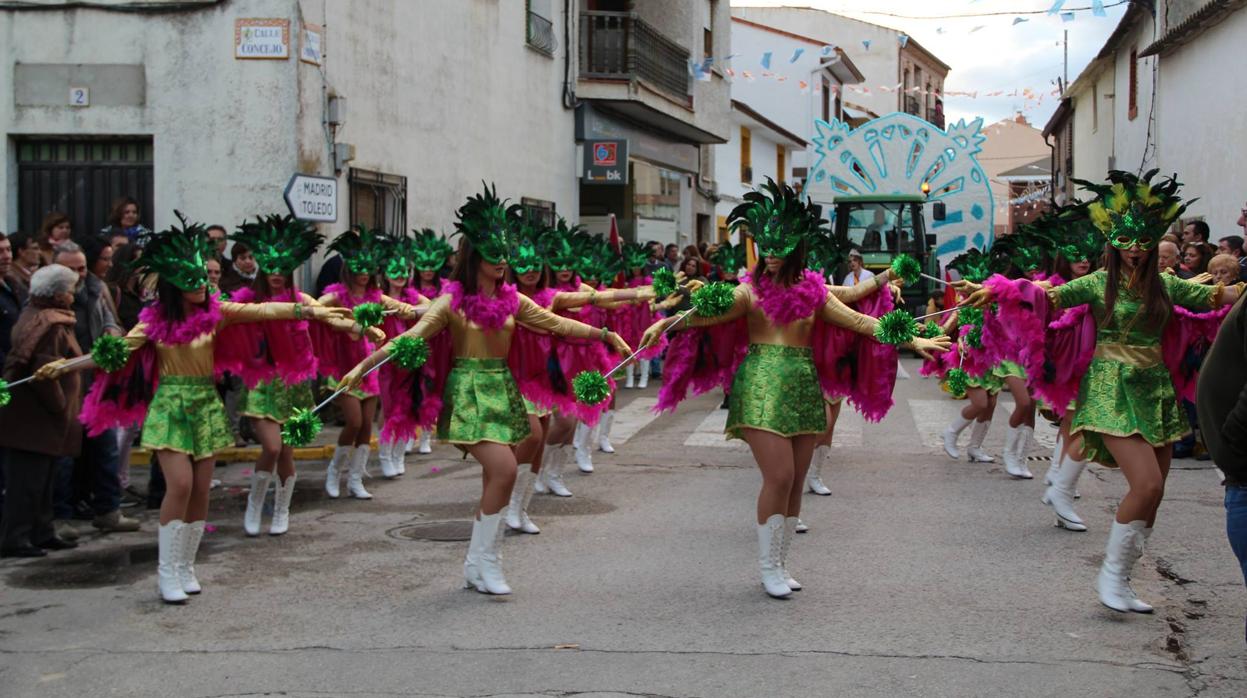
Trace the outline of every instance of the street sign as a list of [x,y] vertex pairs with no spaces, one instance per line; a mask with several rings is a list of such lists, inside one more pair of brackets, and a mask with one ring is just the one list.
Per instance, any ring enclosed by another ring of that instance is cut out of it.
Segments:
[[615,185],[626,185],[628,181],[628,140],[584,140],[584,168],[583,179],[585,183]]
[[338,192],[336,179],[311,175],[295,174],[290,180],[284,192],[284,198],[292,214],[299,220],[318,222],[336,222],[338,218],[337,211]]

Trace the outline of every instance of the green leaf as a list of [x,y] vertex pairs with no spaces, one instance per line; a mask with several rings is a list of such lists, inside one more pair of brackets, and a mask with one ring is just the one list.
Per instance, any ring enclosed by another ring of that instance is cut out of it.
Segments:
[[575,376],[573,380],[573,390],[578,402],[592,406],[601,404],[610,397],[610,386],[605,377],[599,371],[583,371]]
[[320,432],[323,426],[321,421],[315,413],[308,409],[298,408],[282,427],[281,434],[283,443],[290,446],[297,447],[305,446],[313,441]]
[[715,317],[723,315],[732,307],[735,288],[729,284],[721,282],[715,282],[702,287],[693,293],[691,297],[691,302],[696,314],[702,317]]
[[122,338],[106,334],[99,337],[92,346],[91,354],[94,361],[101,370],[111,373],[122,369],[129,360],[130,350]]
[[398,366],[407,371],[417,370],[425,364],[429,356],[429,348],[425,339],[421,337],[413,337],[406,335],[401,335],[392,341],[388,350],[394,361]]
[[894,345],[901,345],[909,342],[918,334],[918,326],[916,321],[906,310],[896,309],[879,318],[874,334],[875,338],[882,343]]
[[362,327],[366,329],[381,324],[384,318],[384,306],[378,303],[364,303],[355,307],[353,313],[355,321]]

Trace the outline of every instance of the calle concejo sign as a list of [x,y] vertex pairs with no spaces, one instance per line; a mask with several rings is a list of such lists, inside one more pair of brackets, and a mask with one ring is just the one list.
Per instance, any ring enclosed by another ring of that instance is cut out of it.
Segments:
[[617,140],[584,140],[584,165],[582,178],[585,183],[615,185],[626,185],[628,181],[628,142],[625,138]]
[[235,58],[241,60],[267,59],[274,60],[286,60],[290,54],[290,19],[238,18],[235,22],[234,42]]
[[284,198],[293,216],[298,220],[317,222],[337,222],[338,181],[333,178],[302,174],[295,174],[289,181],[284,192]]

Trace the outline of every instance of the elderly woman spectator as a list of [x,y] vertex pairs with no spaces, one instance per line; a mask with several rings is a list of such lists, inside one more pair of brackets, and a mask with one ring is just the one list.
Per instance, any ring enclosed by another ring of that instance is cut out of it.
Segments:
[[1240,271],[1238,258],[1229,254],[1217,254],[1209,261],[1207,271],[1212,277],[1213,282],[1229,286],[1239,282]]
[[[72,372],[53,380],[31,382],[12,388],[11,403],[0,411],[0,446],[8,450],[6,469],[7,496],[4,517],[0,525],[0,557],[41,557],[48,550],[72,549],[76,544],[58,538],[53,527],[52,501],[56,458],[77,456],[80,447],[81,431],[77,418],[82,399],[80,377]],[[31,375],[35,369],[53,360],[74,358],[82,354],[74,334],[75,316],[71,308],[78,274],[58,264],[39,269],[32,277],[29,303],[20,316],[13,332],[14,343],[5,361],[2,377],[10,383]]]

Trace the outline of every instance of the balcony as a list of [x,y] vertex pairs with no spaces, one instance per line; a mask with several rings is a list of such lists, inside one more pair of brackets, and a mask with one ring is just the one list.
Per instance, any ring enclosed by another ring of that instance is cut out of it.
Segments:
[[534,49],[548,56],[553,56],[557,48],[557,40],[554,34],[552,22],[534,12],[529,11],[527,17],[526,40],[528,45]]
[[922,115],[919,99],[913,95],[906,95],[904,98],[905,113],[921,117]]
[[689,71],[690,51],[685,47],[669,39],[632,13],[586,11],[581,13],[579,62],[581,79],[643,81],[681,104],[691,105],[691,96]]

